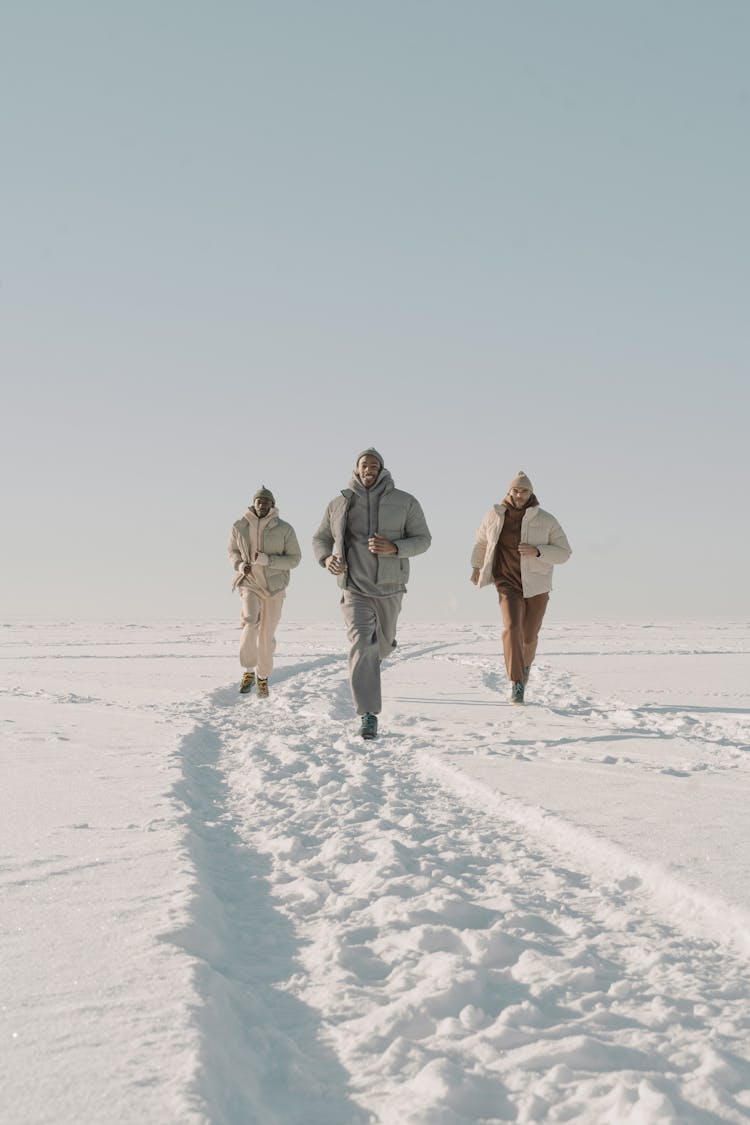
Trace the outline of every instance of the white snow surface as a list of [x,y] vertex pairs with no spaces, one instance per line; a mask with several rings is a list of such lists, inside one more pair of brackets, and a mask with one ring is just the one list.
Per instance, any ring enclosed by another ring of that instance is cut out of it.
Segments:
[[405,624],[385,671],[381,737],[369,744],[360,740],[347,686],[344,625],[282,625],[269,701],[238,695],[237,627],[209,621],[152,624],[12,623],[0,628],[1,925],[0,1119],[13,1125],[128,1122],[186,1125],[459,1125],[508,1121],[640,1125],[750,1121],[750,846],[747,811],[750,795],[750,629],[745,622],[545,625],[525,707],[510,707],[499,652],[499,625]]

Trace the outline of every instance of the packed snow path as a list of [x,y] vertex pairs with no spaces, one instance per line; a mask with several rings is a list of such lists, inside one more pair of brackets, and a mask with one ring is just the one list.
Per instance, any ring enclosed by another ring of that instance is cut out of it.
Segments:
[[[750,1121],[748,977],[739,914],[732,919],[727,943],[712,940],[710,902],[690,913],[701,895],[659,893],[659,879],[641,879],[645,866],[587,835],[517,801],[509,802],[456,767],[444,754],[496,755],[507,742],[509,724],[523,724],[523,734],[511,742],[533,756],[542,744],[538,727],[563,715],[593,722],[603,756],[623,738],[680,736],[717,770],[731,770],[748,748],[747,714],[687,718],[590,698],[572,687],[568,673],[548,666],[537,676],[536,704],[520,714],[505,705],[495,657],[466,653],[454,642],[404,644],[388,665],[386,686],[447,675],[455,706],[465,704],[477,679],[487,689],[446,744],[446,724],[416,716],[431,700],[408,695],[383,723],[379,741],[365,745],[356,735],[341,655],[318,655],[278,670],[269,702],[238,697],[234,683],[192,707],[195,727],[180,745],[184,779],[175,794],[185,806],[191,858],[198,874],[194,921],[180,940],[199,961],[203,1055],[199,1092],[213,1122],[271,1124],[377,1122],[386,1125],[467,1125],[479,1122],[700,1123]],[[671,771],[670,763],[641,761],[642,773]],[[551,741],[564,752],[577,740],[559,731]]]

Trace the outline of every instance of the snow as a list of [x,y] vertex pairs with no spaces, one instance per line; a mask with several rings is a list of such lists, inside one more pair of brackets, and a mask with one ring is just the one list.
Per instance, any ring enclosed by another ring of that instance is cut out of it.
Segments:
[[117,1122],[289,1125],[461,1125],[505,1121],[643,1125],[750,1121],[750,903],[747,807],[750,794],[750,697],[746,623],[546,624],[524,708],[509,706],[498,653],[498,625],[404,624],[397,651],[385,666],[381,738],[367,745],[358,738],[349,698],[343,625],[282,625],[270,700],[238,696],[237,628],[216,621],[147,624],[8,624],[0,629],[2,860],[0,1119],[18,1125]]

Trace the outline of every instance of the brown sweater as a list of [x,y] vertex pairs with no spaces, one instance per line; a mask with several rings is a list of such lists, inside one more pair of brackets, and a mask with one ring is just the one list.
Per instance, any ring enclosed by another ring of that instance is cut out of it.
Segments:
[[508,501],[503,501],[506,513],[495,552],[493,564],[493,580],[498,588],[512,589],[522,593],[521,558],[518,549],[521,539],[521,524],[527,509],[539,503],[533,495],[523,508],[517,509]]

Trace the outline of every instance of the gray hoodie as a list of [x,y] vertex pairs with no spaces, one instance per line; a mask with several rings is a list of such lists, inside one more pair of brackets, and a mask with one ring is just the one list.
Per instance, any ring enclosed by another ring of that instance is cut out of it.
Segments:
[[[348,567],[338,579],[338,585],[372,596],[387,596],[404,591],[409,577],[409,558],[425,552],[431,544],[431,537],[421,506],[412,495],[395,488],[391,475],[386,469],[382,469],[376,482],[369,491],[354,474],[349,487],[331,501],[313,538],[314,553],[321,567],[330,554],[342,555]],[[372,555],[367,546],[368,537],[376,533],[394,542],[397,548],[397,555]]]

